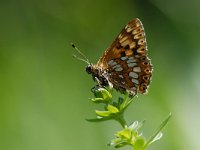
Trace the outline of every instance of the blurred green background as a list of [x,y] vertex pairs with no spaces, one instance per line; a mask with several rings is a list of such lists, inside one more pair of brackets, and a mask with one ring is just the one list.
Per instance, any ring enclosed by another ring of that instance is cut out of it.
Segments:
[[[200,1],[196,0],[187,1],[173,0],[164,1],[156,0],[126,0],[122,1],[112,0],[50,0],[0,0],[0,106],[0,150],[94,150],[113,150],[114,148],[105,146],[114,136],[115,131],[121,130],[120,125],[113,121],[95,124],[87,122],[83,119],[95,117],[93,110],[97,107],[87,99],[93,96],[89,89],[95,85],[90,76],[85,73],[85,64],[72,58],[74,52],[69,43],[74,42],[88,57],[92,62],[96,63],[105,50],[111,43],[127,22],[136,17],[140,18],[143,23],[146,33],[150,58],[154,66],[153,78],[148,95],[139,95],[126,113],[127,122],[146,119],[146,123],[143,129],[145,136],[150,136],[168,113],[172,112],[173,116],[164,131],[164,137],[158,142],[152,145],[149,149],[176,150],[195,150],[200,149],[200,104],[199,100],[200,94],[199,82],[200,64]],[[128,146],[125,150],[130,150]]]

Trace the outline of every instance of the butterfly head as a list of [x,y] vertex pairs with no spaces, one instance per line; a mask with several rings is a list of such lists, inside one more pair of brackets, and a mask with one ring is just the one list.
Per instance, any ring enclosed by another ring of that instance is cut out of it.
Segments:
[[102,74],[101,69],[97,67],[97,66],[90,63],[89,63],[86,68],[87,69],[85,69],[87,73],[92,75],[92,76],[96,77],[100,78],[98,77]]
[[86,71],[87,73],[92,75],[94,80],[97,78],[100,79],[98,78],[103,78],[101,77],[100,77],[102,73],[100,68],[97,67],[97,65],[94,65],[91,63],[90,62],[86,56],[72,43],[71,42],[72,47],[76,50],[81,57],[79,57],[75,55],[73,55],[73,57],[84,62],[88,64],[86,68]]
[[92,72],[93,68],[93,65],[92,64],[88,64],[87,68],[86,66],[86,71],[88,74],[92,74],[93,70]]

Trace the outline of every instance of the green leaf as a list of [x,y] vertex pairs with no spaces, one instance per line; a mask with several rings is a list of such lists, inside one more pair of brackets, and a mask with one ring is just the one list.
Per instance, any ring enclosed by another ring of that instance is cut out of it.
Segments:
[[128,94],[127,92],[122,102],[122,100],[121,100],[119,108],[120,108],[120,111],[124,110],[124,108],[126,105],[126,103],[128,98]]
[[105,103],[103,98],[94,98],[90,99],[92,102],[97,103]]
[[118,108],[117,108],[114,106],[109,104],[107,107],[108,111],[113,114],[115,114],[119,112]]
[[136,121],[132,123],[129,127],[132,131],[137,130],[139,123],[140,122]]
[[126,141],[128,140],[124,140],[120,138],[117,138],[113,140],[107,145],[110,146],[114,146],[116,148],[120,148],[127,145],[131,145]]
[[125,146],[129,144],[126,142],[122,142],[120,143],[115,145],[114,147],[116,148],[120,148]]
[[113,119],[109,116],[107,117],[102,117],[91,119],[86,119],[86,121],[91,122],[101,122]]
[[163,135],[162,132],[159,132],[152,140],[149,144],[149,145],[155,142],[156,141],[160,140],[161,139]]
[[132,130],[129,128],[125,128],[124,130],[117,132],[116,136],[123,139],[130,140],[132,137]]
[[160,133],[161,131],[167,124],[172,115],[171,113],[166,117],[167,118],[163,120],[163,121],[155,132],[149,139],[144,146],[144,148],[148,147],[149,145],[158,140],[162,137],[162,134]]
[[101,117],[106,117],[110,116],[111,112],[109,111],[100,111],[96,110],[95,112],[96,114],[97,115]]
[[124,100],[121,96],[120,98],[119,96],[117,105],[120,106],[124,101]]
[[133,101],[133,99],[130,99],[126,104],[123,109],[124,109],[124,110],[128,108],[128,107]]
[[99,89],[95,89],[94,92],[96,98],[102,98],[102,101],[101,102],[107,103],[111,101],[112,97],[111,93],[107,90],[104,88],[97,88]]
[[140,122],[136,121],[131,124],[130,124],[129,128],[133,129],[131,130],[133,131],[138,130],[144,125],[145,121],[146,120],[144,120]]
[[134,146],[134,150],[144,150],[144,148],[143,148],[145,143],[145,139],[143,138],[138,138],[134,143],[133,148]]

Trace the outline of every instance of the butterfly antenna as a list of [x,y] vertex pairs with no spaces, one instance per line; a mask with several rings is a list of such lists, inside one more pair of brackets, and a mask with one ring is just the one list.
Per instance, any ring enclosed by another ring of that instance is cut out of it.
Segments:
[[87,64],[91,64],[90,63],[88,59],[76,46],[72,43],[71,42],[71,46],[81,55],[84,59],[81,58],[76,56],[77,55],[73,55],[73,57],[79,60],[86,62]]
[[72,56],[77,59],[81,61],[86,62],[88,64],[90,64],[89,61],[86,60],[76,56],[74,53]]

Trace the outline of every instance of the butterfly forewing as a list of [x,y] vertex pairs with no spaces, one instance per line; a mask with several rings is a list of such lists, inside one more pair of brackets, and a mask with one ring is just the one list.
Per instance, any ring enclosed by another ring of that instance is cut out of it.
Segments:
[[122,30],[118,36],[108,49],[104,53],[98,62],[97,67],[101,68],[108,73],[108,80],[113,84],[114,88],[118,90],[123,93],[130,92],[130,95],[134,96],[137,92],[142,93],[146,93],[149,84],[151,79],[152,73],[152,66],[150,60],[147,56],[147,47],[144,29],[142,24],[140,20],[136,18],[128,23]]

